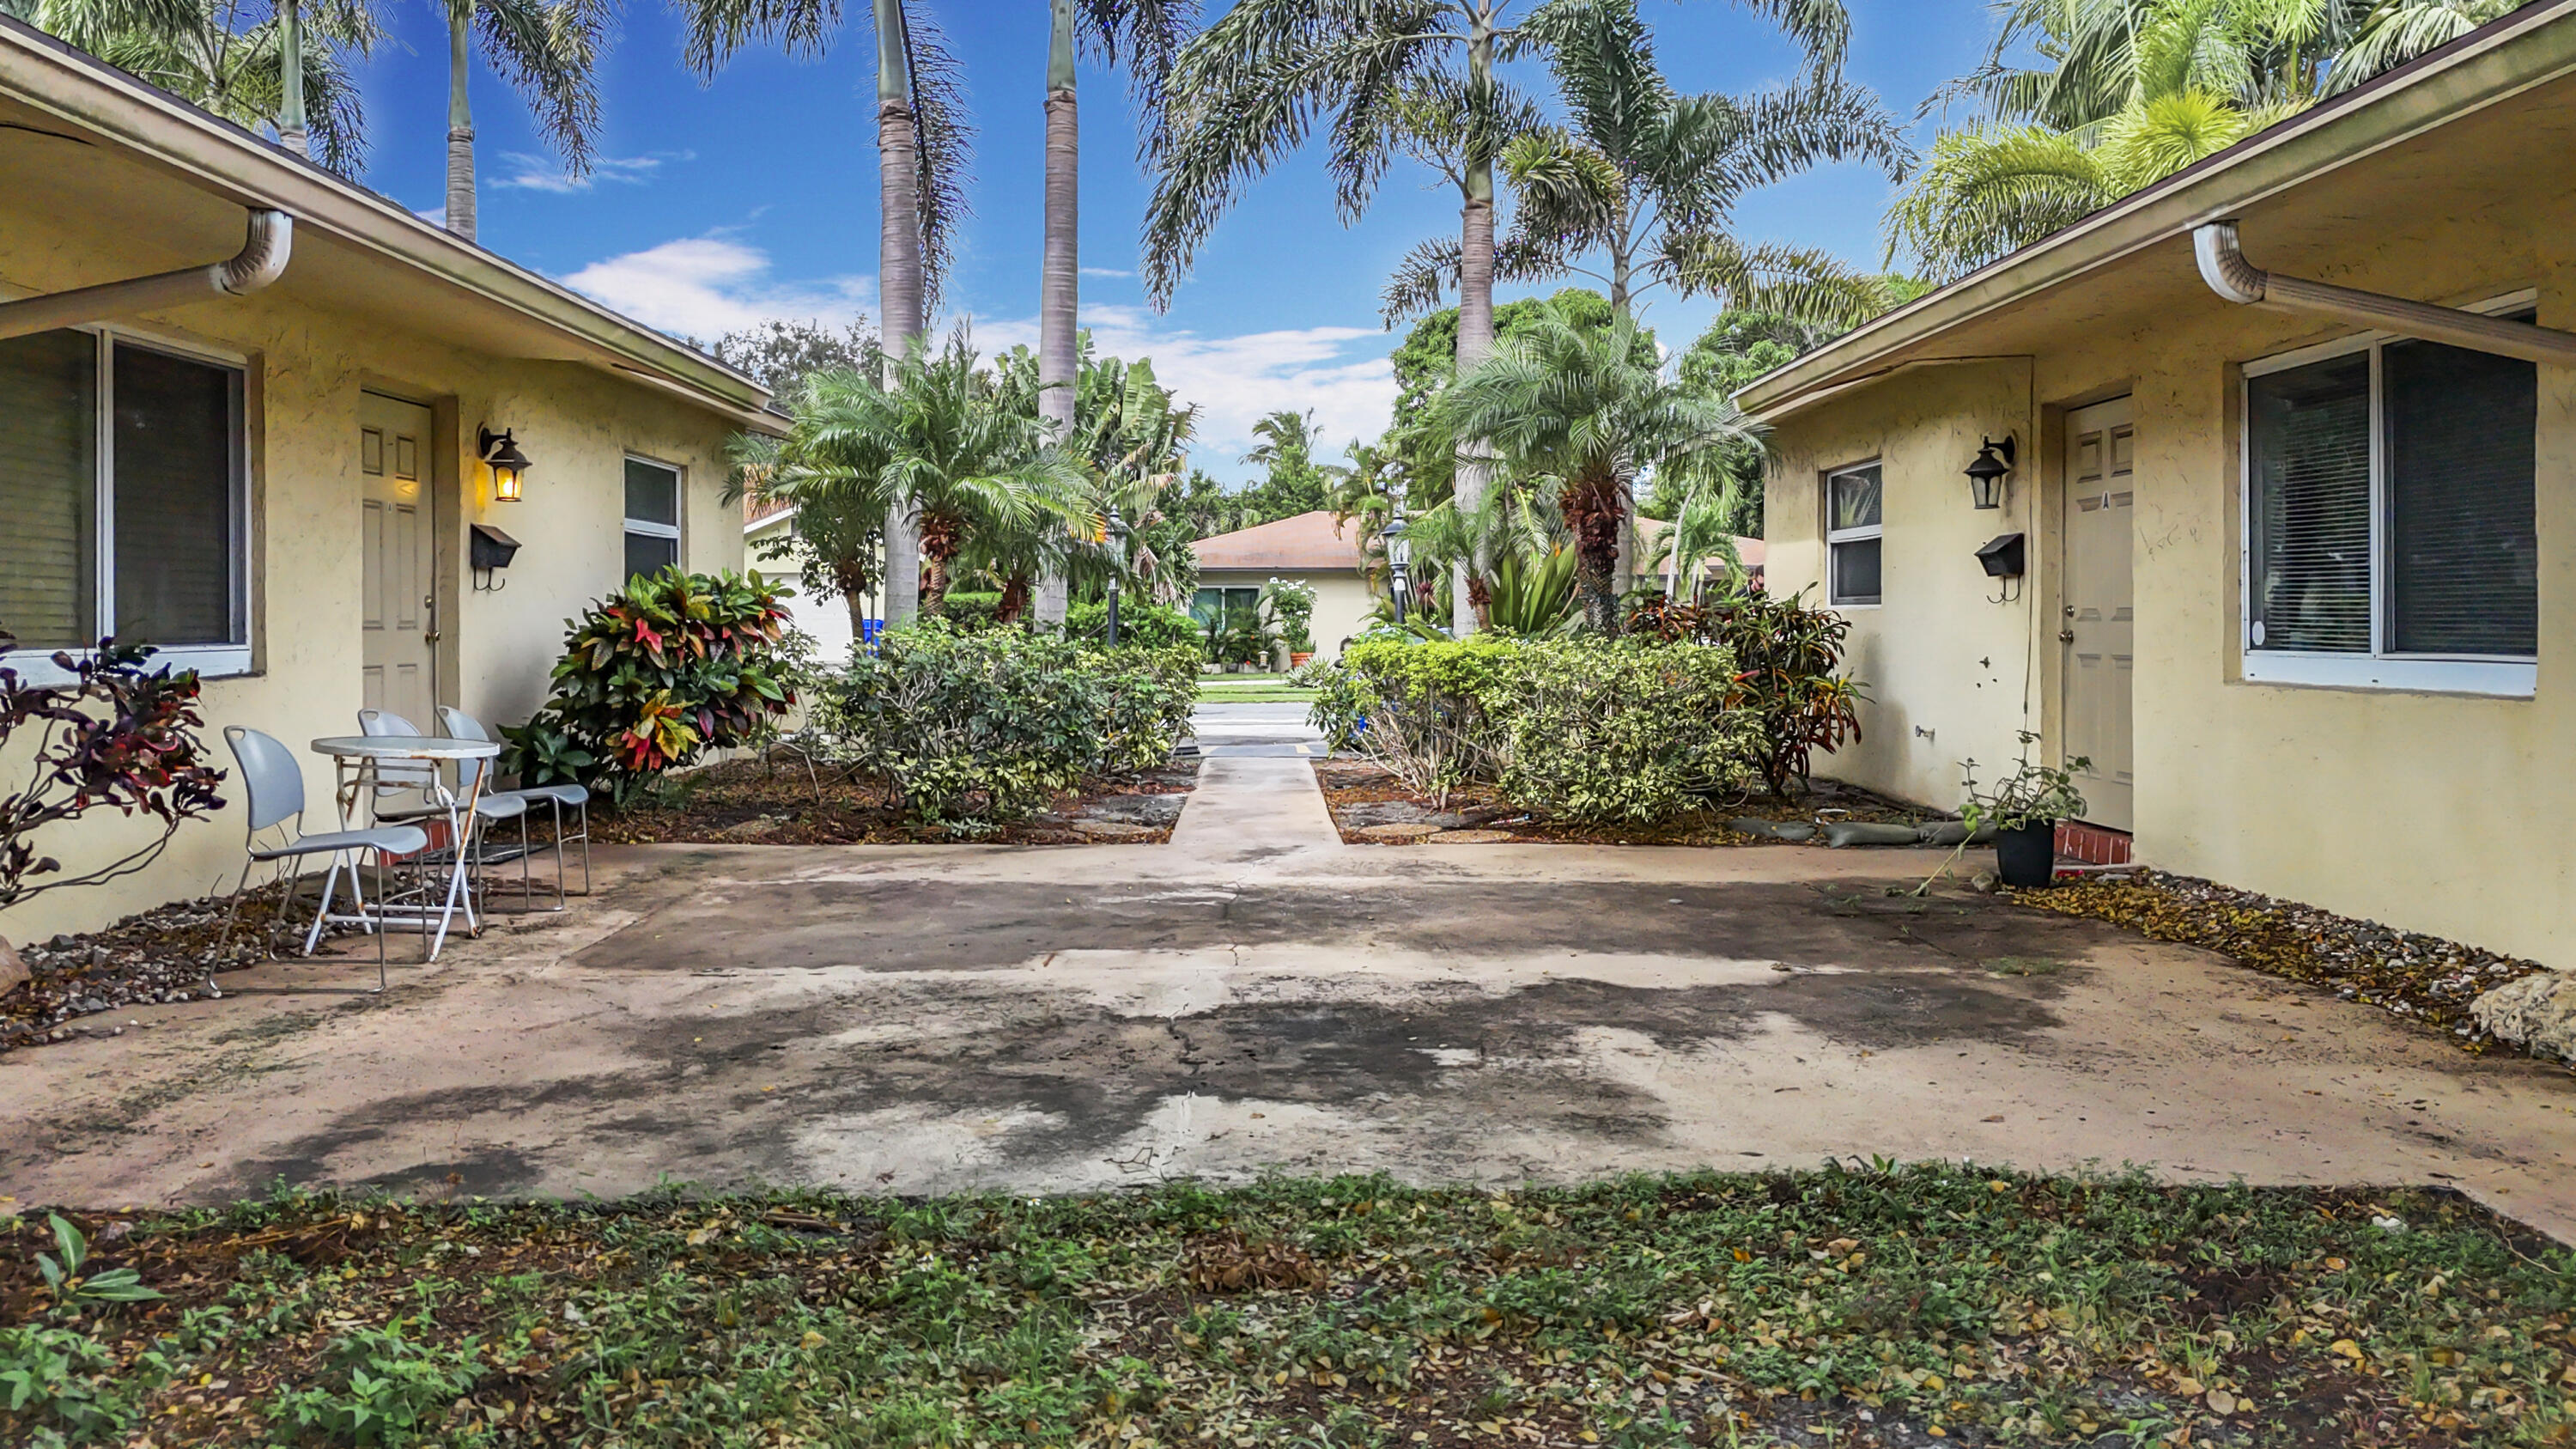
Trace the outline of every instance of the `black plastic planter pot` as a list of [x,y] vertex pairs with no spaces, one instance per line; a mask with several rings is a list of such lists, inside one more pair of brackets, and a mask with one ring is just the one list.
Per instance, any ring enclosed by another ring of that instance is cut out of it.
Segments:
[[1995,835],[1999,877],[2004,885],[2026,888],[2047,887],[2053,882],[2054,858],[2054,823],[2037,823],[2010,830],[1998,830]]

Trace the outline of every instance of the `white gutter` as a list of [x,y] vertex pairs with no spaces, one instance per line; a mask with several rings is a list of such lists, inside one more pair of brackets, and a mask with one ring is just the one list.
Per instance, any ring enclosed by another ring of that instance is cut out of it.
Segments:
[[227,261],[0,303],[0,340],[64,327],[102,322],[140,312],[220,295],[247,296],[275,283],[286,268],[292,249],[292,218],[275,209],[251,210],[243,249]]
[[2230,220],[2201,225],[2192,233],[2200,274],[2215,294],[2231,302],[2329,316],[2372,329],[2519,358],[2539,364],[2576,367],[2576,333],[2309,280],[2270,273],[2251,264],[2242,252],[2236,221]]

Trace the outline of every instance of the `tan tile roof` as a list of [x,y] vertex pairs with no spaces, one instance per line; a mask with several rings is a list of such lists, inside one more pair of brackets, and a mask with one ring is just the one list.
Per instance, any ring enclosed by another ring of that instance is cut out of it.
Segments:
[[1195,551],[1200,570],[1263,570],[1280,571],[1358,570],[1362,565],[1361,520],[1354,518],[1338,526],[1330,510],[1318,510],[1242,530],[1197,541]]

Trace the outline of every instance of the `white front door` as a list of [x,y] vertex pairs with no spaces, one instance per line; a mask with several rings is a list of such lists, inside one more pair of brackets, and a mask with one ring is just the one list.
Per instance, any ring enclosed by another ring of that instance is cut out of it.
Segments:
[[2076,772],[2078,787],[2088,804],[2085,820],[2122,831],[2133,828],[2134,790],[2133,716],[2134,634],[2132,559],[2135,442],[2130,399],[2122,398],[2069,414],[2062,537],[2064,553],[2063,684],[2064,759],[2089,758],[2090,767]]
[[370,392],[361,394],[360,458],[363,488],[363,705],[395,712],[423,730],[435,734],[435,655],[437,604],[434,594],[432,507],[427,483],[432,414],[426,407]]

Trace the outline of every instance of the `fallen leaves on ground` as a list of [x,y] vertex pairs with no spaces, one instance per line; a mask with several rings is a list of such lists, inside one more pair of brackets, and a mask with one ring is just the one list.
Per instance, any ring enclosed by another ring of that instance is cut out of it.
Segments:
[[213,1212],[72,1214],[94,1246],[92,1271],[131,1266],[165,1299],[136,1305],[64,1303],[33,1262],[54,1240],[42,1214],[0,1223],[1,1386],[24,1367],[34,1391],[0,1398],[0,1439],[116,1443],[1163,1445],[2088,1445],[2387,1446],[2565,1442],[2575,1364],[2576,1258],[2451,1194],[2157,1185],[2142,1178],[2044,1179],[1964,1165],[1882,1163],[1798,1174],[1641,1176],[1567,1190],[1420,1190],[1383,1178],[1273,1181],[1224,1192],[1185,1182],[1129,1195],[871,1200],[808,1192],[578,1204],[409,1203],[293,1194]]
[[2475,997],[2545,968],[2534,962],[2185,876],[2143,869],[2127,880],[2084,882],[2010,893],[2019,904],[2128,926],[2152,938],[2198,946],[2270,975],[2331,988],[2337,995],[2442,1029],[2466,1050],[2480,1054],[2496,1043],[2467,1012]]

